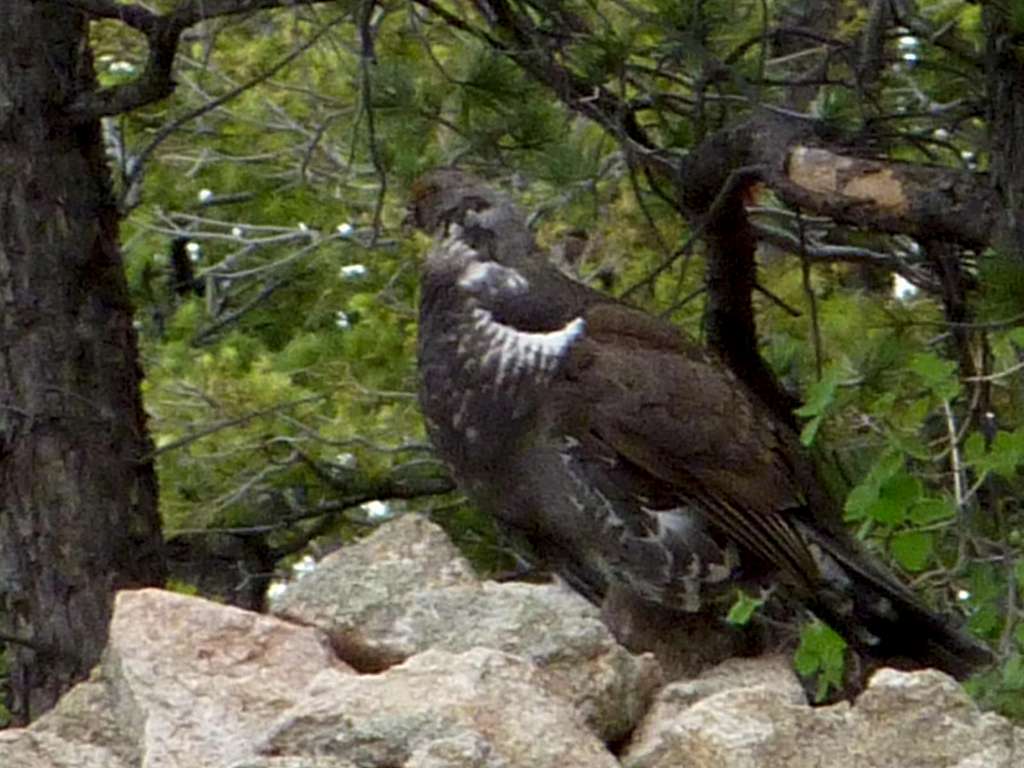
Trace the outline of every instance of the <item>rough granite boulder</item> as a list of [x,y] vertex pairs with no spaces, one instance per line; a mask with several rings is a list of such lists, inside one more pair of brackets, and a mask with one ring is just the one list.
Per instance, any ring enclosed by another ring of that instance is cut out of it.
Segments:
[[351,760],[358,766],[402,766],[406,768],[503,768],[518,765],[534,768],[615,768],[617,761],[563,700],[546,692],[542,673],[526,660],[494,650],[479,648],[460,654],[437,650],[426,651],[383,673],[353,678],[330,670],[323,673],[308,690],[305,702],[282,717],[258,747],[260,753],[327,756]]
[[[110,752],[110,758],[96,765],[143,765],[152,768],[193,765],[224,765],[252,753],[252,744],[282,712],[295,705],[311,681],[324,669],[355,676],[332,652],[323,632],[247,611],[165,591],[150,589],[118,593],[105,656],[89,681],[73,689],[54,710],[24,731],[0,732],[0,757],[7,757],[11,737],[43,738],[38,747],[29,745],[24,754],[45,754],[50,758],[38,766],[93,765],[72,749],[57,752],[58,744],[97,745]],[[3,768],[13,765],[1,758]]]
[[480,582],[440,528],[417,516],[407,515],[353,546],[335,551],[273,603],[272,611],[279,616],[326,630],[339,654],[347,663],[363,671],[378,671],[432,648],[458,653],[482,646],[526,658],[540,670],[539,682],[556,695],[566,698],[602,740],[612,742],[623,738],[637,725],[661,679],[659,667],[651,655],[634,656],[619,645],[600,619],[599,610],[562,585]]
[[327,628],[336,649],[354,667],[364,672],[380,671],[401,662],[423,647],[413,638],[393,637],[395,624],[407,610],[408,596],[427,590],[443,590],[457,586],[475,587],[480,583],[468,562],[463,558],[440,528],[417,515],[407,515],[385,525],[361,541],[333,552],[318,563],[316,569],[291,585],[272,605],[272,612],[282,617]]
[[624,768],[893,768],[1021,768],[1024,764],[1024,748],[1009,722],[995,714],[982,714],[954,679],[930,669],[910,673],[887,669],[878,670],[853,706],[845,702],[815,709],[796,699],[794,683],[779,685],[778,666],[766,668],[762,682],[750,675],[731,678],[741,685],[730,688],[728,675],[694,696],[694,681],[670,684],[660,692],[651,711],[620,757]]
[[155,589],[118,594],[107,651],[90,679],[71,690],[53,710],[28,728],[0,732],[0,768],[531,768],[540,767],[717,768],[882,768],[1024,768],[1024,733],[996,715],[981,713],[953,680],[938,672],[879,671],[856,703],[810,708],[786,658],[732,659],[694,679],[672,683],[652,694],[659,670],[649,658],[632,656],[613,642],[591,606],[558,586],[481,583],[435,525],[409,516],[326,559],[314,573],[291,586],[275,607],[285,618],[266,616]]

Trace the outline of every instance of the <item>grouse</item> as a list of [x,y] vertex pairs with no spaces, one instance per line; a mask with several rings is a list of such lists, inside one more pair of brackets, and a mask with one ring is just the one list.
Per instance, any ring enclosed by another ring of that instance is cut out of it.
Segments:
[[783,423],[726,366],[671,325],[575,281],[553,266],[535,242],[524,215],[509,198],[457,169],[431,171],[413,185],[408,219],[436,239],[422,266],[418,348],[421,406],[432,442],[467,496],[531,556],[595,602],[614,587],[670,611],[696,613],[727,605],[739,583],[782,583],[801,603],[872,656],[904,658],[963,677],[992,660],[988,649],[933,613],[861,549],[842,526],[841,517],[790,426]]

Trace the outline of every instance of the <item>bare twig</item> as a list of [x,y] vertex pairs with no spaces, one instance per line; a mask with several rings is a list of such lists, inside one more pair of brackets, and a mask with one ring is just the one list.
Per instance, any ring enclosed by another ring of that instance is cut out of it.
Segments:
[[804,293],[807,298],[810,311],[811,332],[815,357],[816,378],[820,381],[823,371],[823,351],[818,311],[817,298],[811,280],[810,261],[807,255],[805,222],[797,209],[797,224],[799,240],[799,252],[801,263],[802,284]]
[[120,21],[146,35],[149,52],[145,67],[138,77],[129,82],[81,94],[69,109],[71,115],[82,121],[124,113],[167,97],[174,91],[173,65],[181,35],[188,28],[198,22],[222,16],[235,15],[268,9],[313,4],[319,0],[193,0],[179,4],[175,10],[165,14],[157,14],[138,4],[122,4],[107,0],[32,0],[38,3],[57,4],[65,8],[69,6],[91,16]]
[[791,306],[778,296],[759,283],[755,281],[754,289],[769,300],[773,304],[790,316],[796,318],[802,317],[802,313],[796,308]]
[[214,336],[225,328],[240,320],[244,316],[264,302],[275,292],[289,282],[282,277],[267,282],[253,298],[233,311],[223,313],[213,322],[199,330],[190,341],[193,346],[202,346],[212,341]]
[[303,405],[325,399],[326,395],[317,394],[278,404],[231,419],[221,420],[204,426],[190,434],[154,449],[149,455],[145,456],[143,460],[148,461],[161,454],[183,447],[222,430],[243,425],[253,420],[265,417]]
[[372,17],[376,4],[375,0],[361,0],[359,15],[359,29],[361,46],[360,67],[361,78],[360,97],[361,109],[366,119],[367,139],[371,160],[378,178],[378,192],[372,219],[372,231],[370,241],[370,247],[374,246],[381,232],[383,210],[387,188],[387,174],[380,153],[376,132],[375,111],[374,112],[371,69],[376,63]]
[[949,442],[949,460],[953,476],[954,496],[958,510],[962,511],[967,501],[965,476],[965,472],[962,461],[959,444],[959,438],[955,415],[948,400],[943,400],[943,410],[946,418],[947,434]]
[[1006,369],[988,374],[984,375],[979,375],[967,377],[963,380],[971,382],[991,382],[1017,374],[1024,369],[1024,360]]

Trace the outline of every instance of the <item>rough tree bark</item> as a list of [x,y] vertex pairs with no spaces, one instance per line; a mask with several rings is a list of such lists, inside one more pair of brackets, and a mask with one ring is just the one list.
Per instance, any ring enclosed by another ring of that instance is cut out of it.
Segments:
[[113,593],[118,588],[163,583],[164,567],[151,452],[140,395],[136,341],[117,237],[118,219],[112,196],[98,118],[72,119],[69,104],[96,88],[84,14],[54,5],[8,2],[0,16],[0,640],[7,640],[11,662],[9,704],[16,723],[25,723],[53,705],[61,693],[88,674],[104,647]]
[[987,45],[985,53],[988,117],[992,144],[991,151],[991,172],[993,184],[1006,202],[1004,220],[998,234],[998,245],[1019,256],[1024,254],[1024,143],[1021,139],[1024,135],[1024,65],[1021,61],[1019,35],[1014,32],[1009,10],[998,4],[985,4],[983,13]]

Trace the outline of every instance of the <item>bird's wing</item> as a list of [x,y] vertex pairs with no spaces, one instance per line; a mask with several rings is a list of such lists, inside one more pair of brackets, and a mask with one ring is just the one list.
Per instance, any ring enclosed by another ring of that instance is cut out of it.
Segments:
[[799,485],[804,473],[794,470],[793,462],[804,461],[791,431],[771,417],[744,385],[721,364],[660,321],[619,304],[590,306],[586,314],[586,338],[573,352],[555,389],[559,412],[565,414],[557,428],[601,441],[623,460],[642,470],[679,498],[698,504],[708,521],[758,557],[790,574],[802,586],[816,583],[819,570],[791,516],[807,508],[806,490]]

